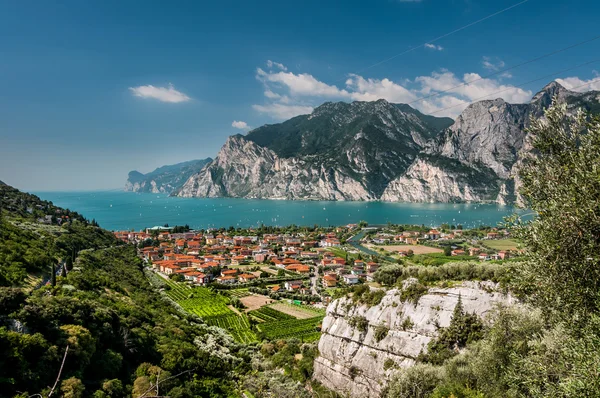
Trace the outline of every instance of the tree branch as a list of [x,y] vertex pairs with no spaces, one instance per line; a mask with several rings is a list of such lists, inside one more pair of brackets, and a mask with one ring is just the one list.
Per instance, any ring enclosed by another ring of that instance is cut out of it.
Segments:
[[51,390],[48,395],[48,398],[50,398],[54,391],[60,379],[61,374],[65,363],[68,352],[69,346],[67,345],[66,347],[64,356],[62,361],[61,366],[58,373],[57,378]]

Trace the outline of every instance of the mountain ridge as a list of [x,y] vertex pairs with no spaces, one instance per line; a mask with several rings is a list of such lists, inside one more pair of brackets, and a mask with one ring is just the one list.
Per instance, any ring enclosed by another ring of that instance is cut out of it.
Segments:
[[136,170],[130,171],[128,177],[124,190],[133,192],[170,193],[180,188],[190,176],[198,172],[213,159],[209,158],[203,159],[187,161],[171,165],[167,165],[159,167],[148,173],[144,174]]
[[573,110],[580,107],[592,112],[600,110],[600,97],[597,92],[578,93],[568,90],[556,82],[550,82],[526,104],[511,104],[500,98],[480,101],[471,104],[454,120],[426,115],[406,104],[392,104],[385,100],[369,102],[327,102],[318,107],[309,115],[301,115],[281,123],[262,126],[243,136],[239,134],[228,138],[216,157],[201,170],[188,178],[172,195],[186,197],[238,197],[272,199],[359,200],[380,200],[396,202],[495,202],[501,204],[518,202],[518,164],[529,151],[527,128],[532,117],[541,117],[554,97],[569,104]]

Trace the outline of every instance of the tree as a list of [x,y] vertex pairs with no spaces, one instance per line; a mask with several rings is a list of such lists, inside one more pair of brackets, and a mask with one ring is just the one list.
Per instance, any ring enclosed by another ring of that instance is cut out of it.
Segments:
[[580,111],[574,116],[569,115],[566,104],[558,104],[555,99],[545,115],[545,119],[533,120],[529,132],[533,139],[534,154],[527,158],[520,172],[523,187],[521,191],[525,204],[538,215],[532,222],[526,222],[514,218],[514,236],[521,240],[528,249],[526,265],[522,270],[521,290],[538,306],[544,310],[547,316],[560,319],[570,324],[585,325],[590,316],[599,314],[600,308],[600,207],[600,117],[591,118]]
[[61,383],[61,389],[62,397],[67,398],[82,398],[85,390],[85,387],[81,380],[74,377],[72,377],[65,380]]
[[444,255],[447,256],[451,256],[452,252],[452,250],[450,246],[445,246],[444,249]]

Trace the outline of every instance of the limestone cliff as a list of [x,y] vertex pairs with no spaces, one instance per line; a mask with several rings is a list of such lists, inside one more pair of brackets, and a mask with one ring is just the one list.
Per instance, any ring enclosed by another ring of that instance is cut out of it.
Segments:
[[[432,288],[414,304],[401,302],[399,289],[388,290],[380,304],[370,307],[365,305],[357,306],[348,298],[337,299],[328,305],[326,317],[323,322],[322,333],[318,346],[320,354],[314,361],[314,378],[330,389],[355,397],[377,397],[396,371],[400,368],[412,366],[421,351],[437,333],[437,328],[449,326],[453,311],[460,295],[465,311],[484,317],[498,305],[510,305],[514,303],[514,298],[495,291],[495,284],[487,282],[463,282],[460,286],[449,288]],[[365,317],[368,322],[368,328],[364,333],[351,326],[351,318],[358,316]],[[378,342],[375,338],[375,329],[379,326],[386,326],[389,330],[386,336]]]
[[174,191],[179,189],[187,180],[192,175],[198,172],[213,159],[207,157],[206,159],[196,160],[184,162],[173,165],[162,166],[149,173],[144,174],[134,170],[128,174],[128,179],[125,186],[125,191],[138,192],[165,193],[169,194]]
[[519,203],[518,171],[521,159],[531,151],[526,130],[532,117],[541,117],[555,95],[573,109],[584,108],[593,112],[600,111],[600,92],[575,93],[552,81],[527,104],[510,104],[501,99],[479,101],[469,105],[455,121],[425,115],[405,104],[392,104],[382,100],[372,102],[326,103],[315,109],[312,114],[298,116],[280,124],[266,125],[249,132],[247,136],[238,135],[229,138],[214,161],[198,172],[191,175],[174,195],[189,197],[237,197],[279,199],[370,200],[419,202],[496,202],[502,204]]

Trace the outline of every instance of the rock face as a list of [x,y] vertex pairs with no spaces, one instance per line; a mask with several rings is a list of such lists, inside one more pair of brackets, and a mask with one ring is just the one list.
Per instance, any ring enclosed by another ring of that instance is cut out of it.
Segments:
[[326,103],[314,110],[312,114],[299,116],[280,124],[268,125],[253,130],[246,136],[237,135],[229,138],[215,159],[202,170],[190,176],[180,189],[174,190],[173,195],[189,197],[237,197],[281,199],[354,200],[372,200],[422,202],[495,202],[503,204],[518,202],[518,164],[531,149],[526,131],[531,117],[541,117],[555,95],[574,109],[581,107],[594,112],[600,112],[600,92],[575,93],[552,81],[527,104],[510,104],[501,99],[481,101],[468,106],[456,120],[427,116],[405,104],[391,104],[384,100],[372,102]]
[[137,171],[131,171],[128,176],[128,179],[125,186],[125,191],[138,192],[165,193],[169,194],[175,190],[179,189],[187,180],[190,176],[198,172],[207,164],[212,161],[211,157],[206,159],[196,160],[160,167],[149,173],[143,174]]
[[384,100],[374,102],[326,103],[315,109],[311,115],[299,116],[281,124],[264,126],[252,131],[245,137],[238,135],[229,138],[213,162],[205,169],[190,178],[176,194],[180,196],[193,196],[208,197],[221,196],[284,199],[363,200],[378,199],[391,179],[405,171],[428,140],[453,122],[451,119],[426,116],[406,105],[391,104]]
[[[453,311],[460,295],[465,310],[483,317],[498,305],[510,305],[514,303],[514,298],[493,291],[494,284],[486,282],[464,282],[460,286],[444,289],[434,288],[420,298],[416,305],[411,303],[401,303],[397,289],[389,290],[379,305],[371,307],[354,305],[351,299],[344,298],[333,301],[327,308],[327,314],[323,322],[322,333],[318,346],[320,354],[314,361],[314,378],[330,389],[352,397],[375,397],[379,395],[397,369],[412,366],[420,353],[437,333],[437,326],[445,327],[449,326]],[[356,316],[365,317],[369,324],[367,331],[362,332],[351,326],[349,320]],[[382,325],[389,329],[387,335],[378,342],[374,336],[375,328]]]

